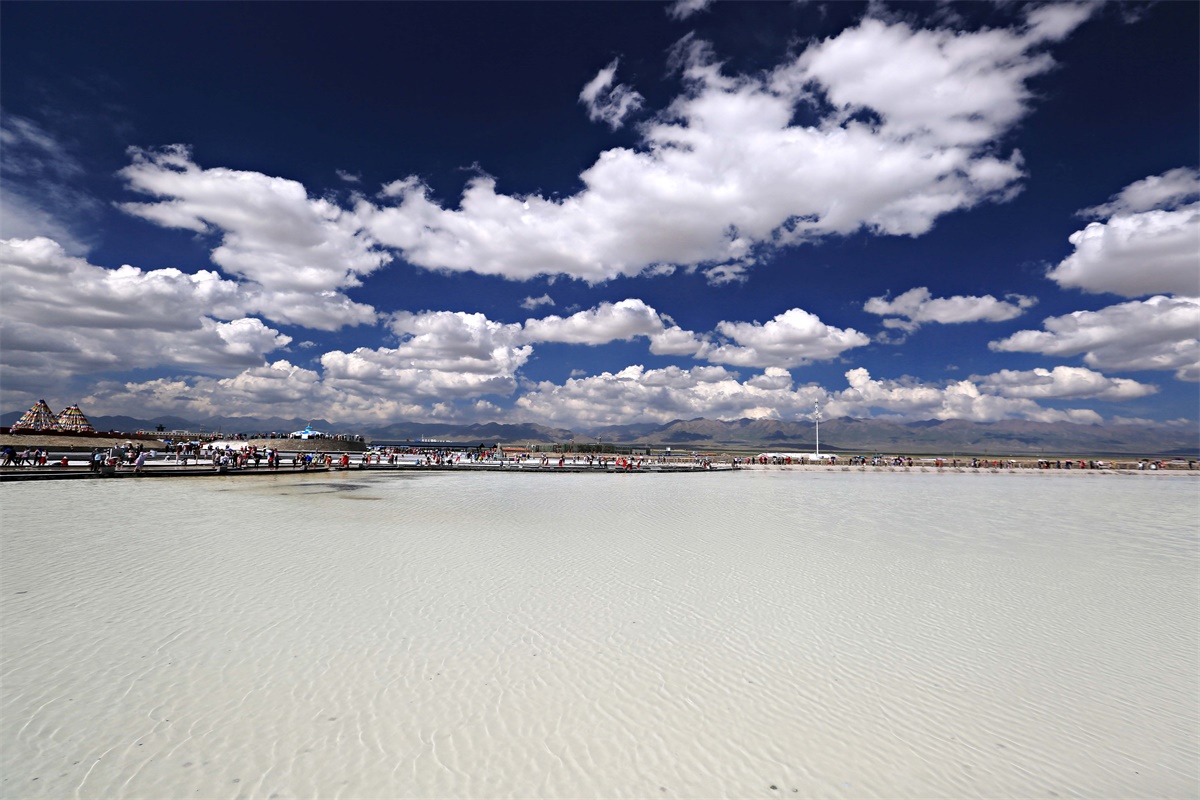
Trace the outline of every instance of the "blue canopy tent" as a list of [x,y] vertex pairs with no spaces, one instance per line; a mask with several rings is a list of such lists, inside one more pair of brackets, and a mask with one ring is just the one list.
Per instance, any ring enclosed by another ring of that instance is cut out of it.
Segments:
[[294,438],[306,439],[323,437],[325,435],[322,431],[314,430],[309,423],[303,430],[291,432],[291,437]]

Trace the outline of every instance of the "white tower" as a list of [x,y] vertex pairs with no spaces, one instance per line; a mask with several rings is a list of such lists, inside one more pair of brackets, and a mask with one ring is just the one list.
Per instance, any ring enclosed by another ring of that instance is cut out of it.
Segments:
[[820,454],[819,445],[819,425],[821,414],[819,402],[815,401],[814,404],[814,416],[816,431],[816,450],[815,454],[819,458]]

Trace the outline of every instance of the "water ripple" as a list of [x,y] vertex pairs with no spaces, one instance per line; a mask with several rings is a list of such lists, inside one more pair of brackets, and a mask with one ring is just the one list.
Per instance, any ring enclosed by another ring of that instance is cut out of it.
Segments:
[[[1194,481],[1031,480],[1005,475],[763,471],[714,475],[376,475],[5,485],[0,591],[3,626],[0,773],[5,797],[714,797],[1196,796],[1198,755],[1198,492]],[[87,514],[55,515],[55,508],[86,509]]]

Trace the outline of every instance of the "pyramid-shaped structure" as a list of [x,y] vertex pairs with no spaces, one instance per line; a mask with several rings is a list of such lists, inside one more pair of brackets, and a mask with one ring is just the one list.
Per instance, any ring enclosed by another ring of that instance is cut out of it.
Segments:
[[11,426],[9,430],[51,430],[55,427],[56,419],[44,399],[39,401],[16,422]]
[[79,408],[78,403],[63,410],[58,416],[55,425],[55,429],[66,432],[73,432],[92,433],[96,431],[87,418]]

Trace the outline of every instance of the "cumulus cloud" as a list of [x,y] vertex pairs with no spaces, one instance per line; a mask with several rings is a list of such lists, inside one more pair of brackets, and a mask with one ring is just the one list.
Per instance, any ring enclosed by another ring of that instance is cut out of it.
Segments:
[[328,329],[374,321],[376,315],[370,306],[352,301],[339,290],[360,285],[360,277],[372,273],[390,261],[391,256],[378,248],[355,215],[324,199],[310,199],[301,183],[251,172],[220,168],[202,169],[194,163],[187,147],[176,145],[155,150],[131,149],[132,163],[119,172],[133,191],[161,198],[153,202],[119,204],[122,210],[165,227],[184,229],[202,234],[219,233],[221,240],[210,258],[225,271],[262,287],[258,309],[269,319],[303,325],[294,309],[300,292],[320,297],[319,303],[337,311],[311,327]]
[[532,310],[543,305],[555,305],[555,301],[547,294],[535,298],[528,295],[522,302],[521,307],[527,310]]
[[1081,211],[1085,216],[1109,216],[1108,220],[1092,222],[1068,238],[1075,250],[1046,275],[1064,288],[1076,288],[1093,293],[1109,292],[1131,298],[1156,293],[1172,293],[1193,296],[1200,295],[1200,201],[1200,174],[1197,170],[1180,168],[1132,183],[1103,205]]
[[[1017,381],[989,378],[990,384],[966,380],[934,385],[913,379],[875,380],[865,368],[846,371],[847,388],[835,392],[813,385],[795,387],[788,370],[773,367],[744,379],[722,367],[687,369],[676,367],[652,370],[636,364],[620,371],[570,379],[561,385],[546,381],[537,384],[517,399],[516,407],[530,416],[564,426],[601,425],[615,421],[665,423],[679,418],[808,420],[815,401],[821,405],[825,417],[882,417],[900,420],[963,419],[984,422],[1015,418],[1047,422],[1063,421],[1090,424],[1101,422],[1103,417],[1091,409],[1050,409],[1037,404],[1036,400],[1084,397],[1060,372],[1058,394],[1048,390],[1034,398],[1000,393],[1001,383],[1008,388]],[[1097,378],[1090,379],[1094,397],[1118,400],[1140,395],[1116,381],[1102,388]]]
[[[408,262],[432,269],[471,271],[517,279],[563,274],[594,283],[672,266],[701,270],[715,282],[741,279],[755,260],[755,250],[867,230],[878,234],[915,236],[924,233],[945,213],[1012,197],[1023,175],[1020,153],[999,154],[999,141],[1029,109],[1031,94],[1025,82],[1054,66],[1044,47],[1084,20],[1092,5],[1031,12],[1025,26],[1011,30],[922,30],[873,18],[819,43],[765,75],[727,75],[705,44],[687,39],[678,52],[685,92],[641,130],[641,147],[608,149],[580,176],[584,189],[570,197],[512,196],[497,192],[495,179],[481,175],[467,185],[457,208],[443,208],[420,179],[412,177],[387,185],[383,193],[393,204],[378,208],[362,200],[356,213],[379,242],[400,249]],[[593,83],[605,87],[614,79],[604,70]],[[813,125],[794,122],[807,114],[819,117]]]
[[622,84],[614,84],[619,59],[614,59],[608,66],[600,70],[594,78],[586,84],[579,95],[579,101],[584,104],[590,120],[603,122],[614,130],[620,128],[626,117],[642,107],[644,99],[639,93]]
[[1176,168],[1159,175],[1151,176],[1133,183],[1123,189],[1104,204],[1079,211],[1080,216],[1097,218],[1160,209],[1169,209],[1177,207],[1185,202],[1200,199],[1200,170],[1189,168]]
[[192,275],[173,269],[145,271],[128,265],[112,271],[91,264],[81,258],[69,256],[58,243],[45,238],[0,241],[0,282],[4,287],[4,314],[0,321],[0,362],[6,391],[34,390],[48,384],[61,383],[75,374],[165,366],[229,373],[263,362],[264,354],[287,345],[291,338],[244,314],[245,306],[236,284],[206,270]]
[[497,410],[493,404],[475,397],[490,390],[499,396],[512,391],[513,383],[482,376],[455,375],[448,372],[403,366],[408,363],[384,350],[349,353],[333,352],[323,358],[321,371],[307,369],[283,360],[250,368],[226,379],[202,376],[163,378],[142,382],[100,382],[83,402],[91,413],[126,413],[132,406],[148,414],[169,413],[185,415],[262,416],[264,406],[273,414],[288,417],[323,417],[350,422],[384,423],[401,419],[460,418]]
[[653,334],[649,337],[650,343],[650,351],[657,355],[694,356],[704,353],[709,346],[709,338],[692,331],[686,330],[676,325],[672,324]]
[[350,352],[335,350],[320,355],[319,395],[310,393],[313,406],[328,409],[328,414],[346,419],[383,420],[393,417],[430,418],[435,407],[446,409],[489,395],[509,396],[517,389],[516,372],[528,361],[533,348],[521,341],[522,325],[495,322],[480,314],[444,311],[400,312],[391,316],[387,326],[398,338],[396,347],[358,348]]
[[[107,390],[132,401],[131,391],[142,393],[143,407],[177,405],[177,411],[200,412],[221,398],[204,398],[205,392],[222,392],[233,408],[242,409],[240,397],[251,398],[262,386],[263,402],[279,413],[293,402],[280,393],[295,392],[295,403],[309,402],[310,414],[346,419],[382,419],[383,409],[404,409],[409,417],[426,418],[467,414],[483,398],[512,396],[521,384],[520,370],[533,355],[535,344],[549,342],[590,345],[644,337],[654,353],[692,355],[712,346],[708,337],[684,330],[640,300],[628,299],[615,303],[605,303],[566,317],[554,315],[521,323],[500,323],[477,313],[443,311],[401,312],[391,315],[387,326],[397,338],[397,346],[326,352],[318,358],[321,370],[315,373],[280,361],[268,366],[259,361],[233,379],[162,379],[136,387],[131,384]],[[517,401],[521,410],[534,410],[544,400],[553,406],[573,390],[629,384],[634,395],[622,403],[647,403],[645,396],[661,395],[657,405],[641,405],[643,413],[653,406],[655,415],[704,414],[775,417],[796,403],[809,404],[821,394],[811,387],[792,397],[790,372],[771,364],[743,384],[722,365],[652,370],[632,367],[612,375],[571,378],[563,388],[539,383],[532,399]],[[725,333],[751,343],[737,359],[744,366],[760,361],[793,360],[774,351],[790,342],[812,358],[830,350],[820,337],[845,335],[839,330],[826,328],[812,315],[790,312],[763,326],[752,324],[743,332],[736,323],[726,323]],[[620,421],[619,409],[594,403],[594,417],[609,423]],[[574,412],[574,400],[545,416],[549,421]],[[722,356],[733,358],[733,349]]]
[[246,307],[249,312],[260,314],[275,322],[319,330],[334,331],[348,325],[369,325],[375,322],[378,315],[372,306],[354,301],[341,292],[330,290],[312,292],[296,291],[274,291],[252,284],[242,284]]
[[908,378],[894,380],[874,379],[865,368],[846,371],[847,387],[833,392],[813,384],[795,386],[789,371],[774,366],[745,378],[720,366],[650,369],[637,364],[615,372],[573,376],[560,385],[550,381],[526,385],[509,413],[485,397],[512,393],[512,385],[498,371],[469,375],[413,366],[393,350],[334,353],[322,362],[324,374],[282,361],[254,367],[230,377],[161,378],[141,383],[105,383],[84,401],[97,413],[117,413],[132,406],[156,413],[257,415],[265,403],[276,413],[287,416],[321,416],[348,421],[379,422],[395,419],[477,419],[481,413],[491,418],[529,419],[570,427],[637,422],[665,423],[679,418],[807,420],[816,401],[827,418],[847,415],[905,420],[937,419],[1065,421],[1089,424],[1103,421],[1094,410],[1045,408],[1035,401],[1093,398],[1119,400],[1142,396],[1148,389],[1141,384],[1106,379],[1096,373],[1051,371],[998,374],[936,385]]
[[1005,397],[1042,399],[1085,398],[1119,401],[1140,398],[1156,393],[1159,387],[1123,378],[1109,378],[1098,372],[1082,367],[1057,366],[1052,369],[1039,368],[1025,371],[1004,370],[988,375],[972,376],[971,380],[983,389]]
[[[340,414],[347,419],[381,419],[382,409],[404,409],[406,414],[422,418],[466,413],[466,406],[489,396],[509,397],[519,388],[519,370],[530,360],[536,343],[553,342],[589,345],[645,337],[652,352],[692,354],[705,343],[700,337],[675,325],[640,300],[630,299],[615,303],[605,303],[565,318],[554,315],[521,323],[500,323],[478,313],[442,311],[398,312],[388,319],[388,329],[398,338],[395,347],[359,348],[349,352],[335,350],[319,355],[320,373],[298,370],[282,361],[265,368],[260,357],[234,383],[197,379],[183,380],[192,399],[205,389],[228,392],[231,386],[250,397],[257,386],[296,387],[323,416]],[[224,330],[228,351],[239,345],[244,349],[254,341],[243,320]],[[165,403],[169,393],[179,389],[179,379],[149,382],[143,388]],[[713,382],[725,375],[723,367],[703,367],[693,371],[699,381]],[[277,411],[281,400],[271,392],[263,400]],[[190,401],[178,410],[201,410]]]
[[1102,422],[1102,416],[1090,409],[1057,410],[1041,407],[1031,399],[987,393],[970,380],[951,382],[943,386],[931,385],[912,380],[881,380],[871,378],[869,371],[863,368],[855,368],[845,374],[850,387],[833,395],[825,410],[831,416],[873,416],[880,412],[903,419],[961,419],[984,422],[1015,418],[1044,422],[1073,422],[1091,424]]
[[397,360],[411,367],[486,375],[501,374],[511,377],[513,371],[524,363],[532,351],[522,340],[521,324],[507,324],[489,320],[484,314],[443,311],[419,313],[401,312],[392,315],[389,327],[401,340],[399,346],[389,352],[394,353]]
[[915,331],[922,323],[931,322],[946,324],[982,321],[998,322],[1015,318],[1038,302],[1035,298],[1014,294],[1007,295],[1003,302],[990,295],[981,297],[969,296],[955,296],[947,298],[933,298],[927,287],[916,287],[890,300],[886,296],[870,298],[863,306],[865,312],[888,317],[882,321],[885,327],[901,329],[910,332]]
[[334,351],[324,354],[320,360],[324,372],[325,384],[356,398],[407,398],[419,406],[487,395],[510,396],[518,384],[511,374],[527,357],[527,351],[502,351],[487,359],[462,359],[463,366],[474,366],[474,371],[447,367],[447,362],[424,364],[407,357],[411,354],[403,348],[360,348],[350,352]]
[[801,309],[794,308],[780,314],[766,323],[721,321],[717,327],[718,332],[734,342],[715,345],[703,350],[699,355],[711,362],[747,367],[793,367],[817,361],[836,358],[847,350],[871,343],[868,336],[851,328],[842,329],[827,325],[816,316]]
[[988,344],[993,351],[1032,352],[1063,357],[1082,354],[1086,365],[1107,370],[1173,370],[1178,380],[1200,381],[1200,201],[1200,172],[1182,167],[1129,184],[1106,203],[1080,212],[1083,216],[1112,215],[1105,221],[1092,223],[1068,237],[1075,251],[1047,273],[1063,288],[1078,288],[1092,293],[1106,292],[1133,298],[1158,292],[1174,293],[1046,319],[1043,331],[1025,330]]
[[592,309],[582,311],[565,318],[554,315],[539,319],[528,319],[524,325],[524,337],[527,342],[556,342],[597,345],[619,340],[628,341],[639,336],[649,337],[664,331],[664,324],[658,313],[654,309],[638,299],[627,299],[614,303],[603,303]]
[[639,299],[626,299],[615,303],[602,303],[591,309],[581,311],[565,318],[554,315],[539,319],[528,319],[524,324],[523,340],[531,343],[546,342],[599,345],[614,341],[629,341],[638,337],[645,337],[649,340],[651,352],[657,355],[693,356],[704,351],[708,346],[708,339],[692,331],[684,330]]
[[988,344],[990,349],[1001,352],[1026,352],[1063,357],[1083,354],[1083,362],[1093,368],[1112,371],[1173,370],[1179,380],[1200,381],[1200,298],[1156,296],[1142,301],[1133,301],[1107,307],[1098,311],[1082,311],[1045,319],[1041,331],[1025,330]]
[[1129,297],[1137,297],[1156,292],[1166,292],[1193,295],[1200,294],[1200,203],[1173,211],[1152,211],[1116,216],[1105,222],[1094,222],[1068,237],[1075,251],[1050,271],[1047,276],[1065,288],[1078,288],[1092,293],[1107,292]]
[[560,385],[549,382],[538,383],[517,400],[516,407],[533,418],[550,420],[549,424],[572,425],[596,425],[617,422],[666,422],[703,416],[712,419],[771,418],[790,419],[825,394],[820,388],[808,387],[799,392],[790,392],[791,380],[782,381],[774,374],[762,385],[738,381],[737,376],[721,367],[686,369],[675,367],[648,370],[638,364],[616,372],[571,379]]
[[264,364],[225,378],[198,376],[162,378],[141,382],[101,382],[80,402],[95,414],[127,413],[129,408],[137,408],[146,415],[165,414],[193,415],[202,418],[208,416],[261,416],[264,407],[270,407],[272,413],[281,416],[310,417],[315,407],[332,414],[342,407],[336,394],[323,386],[318,372],[295,366],[283,359],[270,364]]

